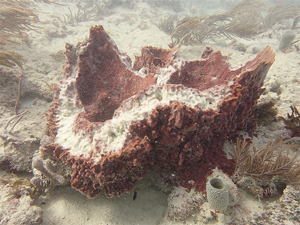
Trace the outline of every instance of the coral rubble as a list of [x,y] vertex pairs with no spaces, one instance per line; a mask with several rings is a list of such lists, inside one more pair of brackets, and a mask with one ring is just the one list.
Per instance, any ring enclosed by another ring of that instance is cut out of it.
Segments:
[[170,220],[178,221],[182,221],[186,218],[191,214],[199,209],[205,201],[205,199],[204,194],[196,191],[192,188],[188,193],[185,188],[181,187],[176,187],[171,193],[169,196],[168,201],[168,205],[167,218]]
[[43,210],[38,206],[32,204],[34,200],[30,197],[34,191],[30,184],[28,180],[24,179],[21,179],[16,176],[9,175],[4,177],[1,172],[0,181],[0,193],[1,197],[0,202],[1,207],[0,212],[0,224],[39,224],[42,222],[42,218]]
[[147,46],[142,49],[142,55],[136,59],[132,68],[130,58],[118,49],[114,42],[105,32],[102,26],[91,27],[89,39],[74,45],[66,45],[67,62],[64,67],[65,77],[57,86],[53,104],[47,117],[49,129],[48,144],[41,150],[64,163],[72,170],[71,185],[90,198],[95,197],[103,188],[110,198],[132,190],[135,183],[153,168],[159,168],[166,180],[189,189],[193,187],[199,191],[204,191],[207,176],[215,166],[231,176],[235,167],[234,161],[228,158],[221,148],[226,140],[236,136],[240,131],[245,131],[252,135],[256,125],[256,116],[254,112],[257,101],[262,92],[263,81],[269,68],[274,61],[275,55],[268,46],[256,58],[235,70],[230,69],[225,57],[218,51],[214,51],[204,59],[191,62],[174,59],[175,49],[167,50]]
[[36,152],[38,153],[34,155],[32,160],[32,164],[34,176],[30,179],[30,183],[38,190],[42,190],[56,186],[63,185],[67,184],[69,182],[69,178],[68,178],[70,175],[68,170],[65,165],[60,162],[56,161],[54,165],[52,160],[48,159],[43,159],[43,158],[39,153],[41,152]]
[[260,214],[256,214],[252,220],[251,219],[250,224],[299,224],[300,220],[299,206],[300,198],[300,193],[298,189],[292,186],[288,185],[285,189],[282,196],[276,201],[275,201],[271,203],[265,208],[266,212]]

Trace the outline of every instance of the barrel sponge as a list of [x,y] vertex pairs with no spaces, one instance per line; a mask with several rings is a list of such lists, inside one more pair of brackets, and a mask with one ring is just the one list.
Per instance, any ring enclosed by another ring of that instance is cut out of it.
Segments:
[[210,179],[209,180],[206,184],[206,189],[207,197],[208,201],[212,208],[219,211],[225,211],[227,208],[229,204],[229,197],[228,188],[224,180],[218,177],[214,177]]

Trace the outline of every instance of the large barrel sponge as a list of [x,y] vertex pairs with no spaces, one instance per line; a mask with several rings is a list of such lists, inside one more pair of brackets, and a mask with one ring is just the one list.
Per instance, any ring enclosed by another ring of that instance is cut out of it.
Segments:
[[230,176],[234,172],[235,164],[233,160],[228,158],[222,149],[225,141],[235,138],[242,131],[248,132],[251,137],[256,127],[256,117],[255,110],[258,99],[263,92],[262,86],[268,70],[276,56],[268,46],[252,60],[239,68],[231,69],[226,57],[219,51],[214,51],[200,60],[186,61],[174,58],[176,49],[167,50],[149,46],[143,47],[141,56],[136,57],[135,63],[131,67],[131,59],[119,49],[101,25],[90,28],[90,38],[75,45],[66,44],[66,54],[67,60],[64,66],[65,79],[56,86],[53,104],[47,115],[49,135],[44,138],[46,145],[41,148],[42,152],[48,154],[51,159],[57,159],[71,169],[71,185],[90,198],[94,198],[104,189],[108,197],[116,197],[132,191],[136,183],[152,170],[158,170],[167,182],[190,189],[194,187],[196,191],[205,191],[206,176],[217,167]]
[[219,211],[225,211],[227,208],[229,204],[229,197],[228,188],[224,180],[218,177],[214,177],[210,179],[209,180],[206,184],[206,189],[207,197],[208,201],[212,208]]

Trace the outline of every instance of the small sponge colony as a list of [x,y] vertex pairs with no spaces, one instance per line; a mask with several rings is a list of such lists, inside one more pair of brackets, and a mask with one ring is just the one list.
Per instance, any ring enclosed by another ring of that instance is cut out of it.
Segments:
[[222,179],[218,177],[213,177],[208,181],[206,185],[206,189],[207,197],[208,201],[212,208],[219,211],[225,211],[227,208],[229,204],[229,195],[227,186],[223,179]]

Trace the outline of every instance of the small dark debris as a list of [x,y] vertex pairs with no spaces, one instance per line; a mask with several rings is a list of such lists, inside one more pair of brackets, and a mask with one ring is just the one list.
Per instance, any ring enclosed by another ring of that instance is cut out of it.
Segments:
[[133,199],[134,201],[137,197],[137,193],[138,192],[134,191]]

